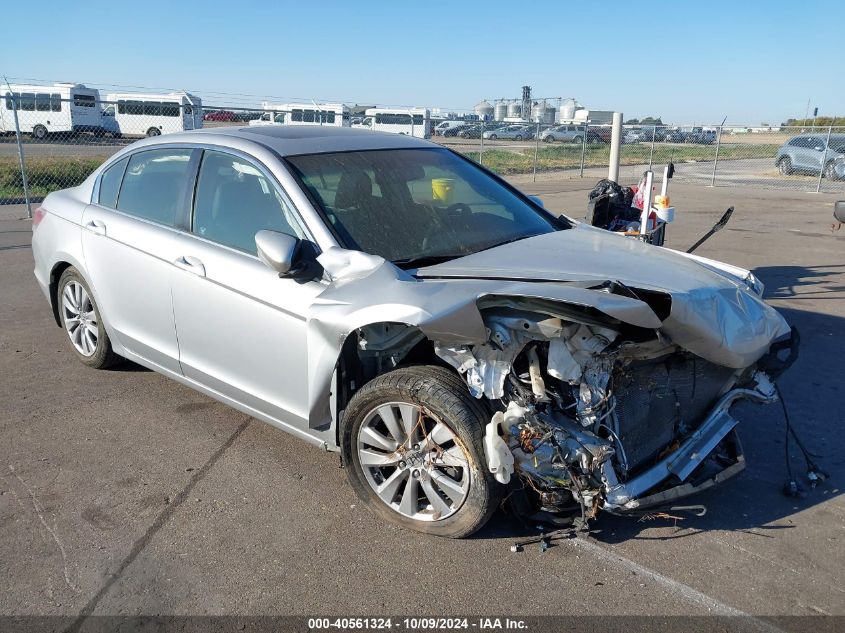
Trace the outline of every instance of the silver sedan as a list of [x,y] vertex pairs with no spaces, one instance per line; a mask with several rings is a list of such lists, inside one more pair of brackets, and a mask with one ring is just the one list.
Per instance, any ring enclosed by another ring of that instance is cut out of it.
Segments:
[[782,317],[761,300],[762,285],[746,270],[615,236],[546,211],[537,202],[461,155],[420,139],[344,128],[271,126],[194,131],[139,141],[113,156],[80,186],[50,194],[33,216],[35,275],[73,352],[87,367],[104,368],[128,358],[326,450],[341,451],[351,486],[378,516],[401,526],[442,536],[465,537],[486,523],[504,497],[536,520],[636,511],[701,490],[740,471],[744,463],[730,407],[739,400],[775,401],[771,379],[789,366],[782,350],[797,343]]

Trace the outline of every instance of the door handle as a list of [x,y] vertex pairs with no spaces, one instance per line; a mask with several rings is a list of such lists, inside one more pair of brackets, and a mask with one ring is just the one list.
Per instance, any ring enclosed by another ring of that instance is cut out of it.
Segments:
[[205,268],[202,262],[198,258],[191,256],[182,256],[174,260],[173,264],[177,267],[181,269],[203,277],[205,276]]
[[90,220],[85,226],[85,228],[94,233],[98,235],[106,236],[106,224],[99,220]]

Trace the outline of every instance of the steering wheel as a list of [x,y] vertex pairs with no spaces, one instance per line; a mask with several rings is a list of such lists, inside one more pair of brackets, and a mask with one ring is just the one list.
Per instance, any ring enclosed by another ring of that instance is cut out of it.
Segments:
[[462,202],[458,202],[448,206],[445,211],[448,216],[460,218],[460,217],[465,216],[472,214],[472,208],[467,204]]
[[[465,203],[459,202],[449,205],[443,212],[443,217],[450,221],[450,225],[442,228],[447,232],[454,232],[456,229],[459,233],[469,230],[469,220],[472,213],[471,207]],[[434,248],[447,237],[442,229],[438,229],[431,232],[423,237],[422,244],[423,249]]]

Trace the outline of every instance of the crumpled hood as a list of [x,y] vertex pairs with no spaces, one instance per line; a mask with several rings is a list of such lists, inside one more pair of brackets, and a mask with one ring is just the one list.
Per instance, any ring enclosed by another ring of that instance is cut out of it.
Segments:
[[713,270],[680,253],[583,225],[577,225],[571,229],[546,234],[504,245],[444,263],[419,269],[415,276],[421,279],[446,278],[520,280],[538,282],[618,281],[630,287],[665,292],[672,296],[671,314],[663,321],[660,331],[680,346],[712,362],[734,368],[748,367],[766,353],[774,340],[789,333],[789,326],[781,316],[740,282]]

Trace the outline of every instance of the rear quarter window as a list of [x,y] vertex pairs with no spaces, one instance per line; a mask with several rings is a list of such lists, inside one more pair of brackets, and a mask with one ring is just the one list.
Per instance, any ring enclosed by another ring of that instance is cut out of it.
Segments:
[[120,186],[129,158],[124,158],[111,166],[103,172],[100,181],[100,186],[98,198],[98,204],[111,208],[116,208],[118,195]]

